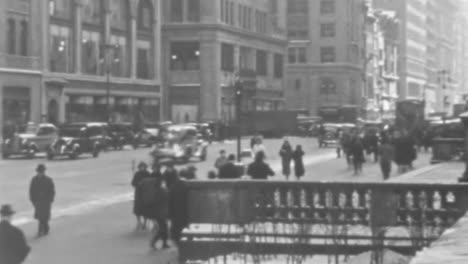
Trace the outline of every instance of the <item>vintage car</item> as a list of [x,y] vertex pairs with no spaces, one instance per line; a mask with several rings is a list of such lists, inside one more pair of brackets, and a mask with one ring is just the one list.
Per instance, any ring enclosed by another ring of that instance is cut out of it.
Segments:
[[209,123],[187,123],[186,125],[195,127],[197,130],[198,134],[200,134],[203,140],[207,141],[210,145],[214,139],[214,134],[211,129]]
[[155,128],[145,128],[135,134],[135,146],[142,146],[150,147],[157,143],[159,141],[161,133],[162,133],[161,129]]
[[52,124],[44,123],[37,125],[29,122],[25,129],[24,133],[16,133],[13,137],[5,139],[3,143],[3,150],[2,155],[4,159],[8,158],[14,155],[20,155],[25,156],[29,158],[34,158],[37,153],[42,152],[46,152],[51,143],[55,141],[58,137],[58,130],[56,126]]
[[170,159],[176,161],[188,162],[192,158],[197,158],[202,161],[206,160],[207,156],[207,148],[208,144],[202,137],[194,126],[184,125],[171,125],[161,132],[163,140],[160,144],[155,144],[150,154],[154,159],[156,161],[163,159]]
[[88,153],[97,158],[105,143],[105,127],[98,123],[73,123],[61,126],[59,132],[59,138],[51,144],[47,152],[48,160],[58,156],[67,156],[71,159],[75,159],[82,154]]
[[110,138],[111,142],[110,141],[110,146],[117,150],[117,149],[121,150],[123,149],[125,145],[130,145],[134,147],[135,149],[138,145],[135,141],[135,134],[133,131],[133,127],[131,123],[112,123],[108,125],[108,134]]
[[319,137],[319,147],[324,147],[335,146],[339,144],[340,144],[338,132],[341,130],[341,131],[346,132],[356,127],[354,124],[348,123],[324,123],[323,126],[325,130],[325,134],[323,136]]

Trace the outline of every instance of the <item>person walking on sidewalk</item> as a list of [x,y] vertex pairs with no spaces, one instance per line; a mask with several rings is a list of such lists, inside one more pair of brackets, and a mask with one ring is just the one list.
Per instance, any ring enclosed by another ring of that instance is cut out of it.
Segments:
[[171,187],[169,190],[169,199],[168,201],[169,205],[168,210],[171,223],[170,234],[171,232],[171,239],[178,245],[180,241],[181,236],[183,229],[189,225],[188,218],[188,193],[186,183],[177,176],[171,179]]
[[250,163],[247,170],[247,175],[251,176],[253,178],[251,179],[265,180],[270,176],[274,176],[274,172],[270,167],[269,165],[264,162],[264,158],[265,156],[263,151],[261,151],[256,154],[254,162]]
[[294,165],[295,175],[298,181],[301,177],[303,177],[305,173],[304,163],[303,162],[303,157],[305,154],[303,150],[301,145],[297,145],[292,155],[294,161]]
[[226,151],[224,149],[219,152],[220,156],[216,159],[214,166],[218,171],[219,171],[222,166],[227,163]]
[[290,141],[285,140],[279,152],[282,162],[282,172],[286,179],[287,180],[289,180],[289,178],[291,171],[291,163],[293,152],[293,150],[289,142]]
[[133,186],[134,190],[134,196],[133,213],[135,214],[137,223],[136,228],[136,230],[142,230],[146,229],[146,219],[141,219],[145,217],[143,217],[143,202],[141,199],[140,189],[137,187],[140,185],[141,181],[145,179],[146,178],[150,178],[151,176],[147,169],[147,164],[144,162],[140,162],[138,165],[138,170],[134,175],[132,179],[131,184]]
[[394,158],[394,148],[386,138],[383,138],[380,147],[379,145],[380,166],[384,181],[385,180],[389,179],[391,171],[392,163],[392,162]]
[[49,225],[49,221],[51,216],[51,207],[53,202],[55,198],[55,188],[53,180],[49,177],[45,175],[46,168],[44,164],[39,164],[36,169],[37,175],[33,177],[30,184],[29,193],[29,197],[35,209],[34,217],[38,220],[38,229],[37,238],[48,234],[50,229]]
[[221,167],[219,171],[219,175],[218,178],[221,179],[235,179],[240,177],[238,169],[236,167],[235,162],[236,158],[234,154],[230,154],[228,157],[228,162]]
[[[162,186],[162,180],[158,178],[155,182],[154,191],[154,209],[152,213],[154,219],[157,224],[158,228],[150,242],[151,248],[156,249],[156,244],[159,239],[162,239],[163,244],[162,247],[163,249],[170,248],[167,242],[168,238],[168,225],[167,227],[169,201],[168,196],[168,192],[166,188]],[[173,182],[177,175],[174,177],[168,178],[172,186]]]
[[0,263],[5,264],[19,264],[24,262],[30,251],[30,248],[27,244],[25,237],[23,233],[20,229],[16,227],[11,224],[11,219],[15,212],[12,209],[10,205],[2,205],[0,212]]
[[363,164],[365,160],[364,155],[364,149],[362,141],[358,134],[356,135],[353,140],[351,147],[351,152],[353,161],[354,171],[354,175],[358,175],[358,174],[362,173],[362,164]]

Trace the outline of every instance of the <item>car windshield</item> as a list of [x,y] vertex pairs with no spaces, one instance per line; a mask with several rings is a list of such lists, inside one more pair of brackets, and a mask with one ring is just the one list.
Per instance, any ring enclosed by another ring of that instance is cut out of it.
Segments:
[[76,137],[74,138],[80,137],[81,131],[81,127],[75,126],[71,126],[69,127],[62,127],[60,130],[60,136],[65,137]]
[[182,130],[167,130],[162,132],[163,139],[166,141],[173,142],[177,141],[181,139],[183,135],[184,134]]
[[38,126],[35,124],[27,124],[24,130],[24,133],[27,134],[36,134],[38,131]]

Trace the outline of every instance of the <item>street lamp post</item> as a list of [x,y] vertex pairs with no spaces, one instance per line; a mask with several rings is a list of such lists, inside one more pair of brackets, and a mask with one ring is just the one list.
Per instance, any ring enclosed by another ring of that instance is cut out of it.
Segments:
[[102,45],[104,52],[104,64],[106,75],[106,122],[109,123],[110,121],[110,78],[112,67],[112,59],[111,61],[112,52],[114,49],[114,45],[107,43]]
[[460,182],[468,182],[468,111],[463,113],[459,116],[463,124],[464,128],[465,137],[464,142],[464,148],[465,146],[464,153],[465,171],[462,176],[462,177],[457,180]]
[[235,83],[235,90],[236,108],[237,128],[237,161],[241,163],[241,132],[242,134],[241,125],[241,103],[242,99],[243,85],[241,81],[237,80]]

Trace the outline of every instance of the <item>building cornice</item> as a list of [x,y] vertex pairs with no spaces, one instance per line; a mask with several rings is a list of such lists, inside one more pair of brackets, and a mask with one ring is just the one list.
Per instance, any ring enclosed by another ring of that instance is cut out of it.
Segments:
[[245,37],[255,39],[259,39],[267,42],[272,43],[279,45],[284,45],[286,48],[288,41],[285,35],[284,38],[279,38],[270,36],[260,33],[252,32],[226,25],[218,24],[196,23],[186,23],[182,24],[178,23],[171,23],[167,24],[162,24],[162,31],[167,31],[174,30],[172,31],[193,30],[200,30],[198,31],[207,30],[212,30],[223,31],[228,33],[241,35]]
[[[82,81],[95,82],[106,83],[106,75],[100,76],[96,76],[79,74],[63,73],[45,72],[44,75],[45,78],[58,78],[63,79],[69,81]],[[126,84],[150,85],[154,85],[158,86],[162,84],[160,80],[151,80],[135,79],[116,77],[111,76],[110,79],[111,83]]]
[[303,69],[307,68],[312,69],[336,69],[341,68],[362,71],[362,65],[358,65],[346,63],[332,63],[320,64],[316,63],[312,64],[313,63],[310,63],[306,64],[287,64],[286,67],[287,70],[296,68],[299,69]]

